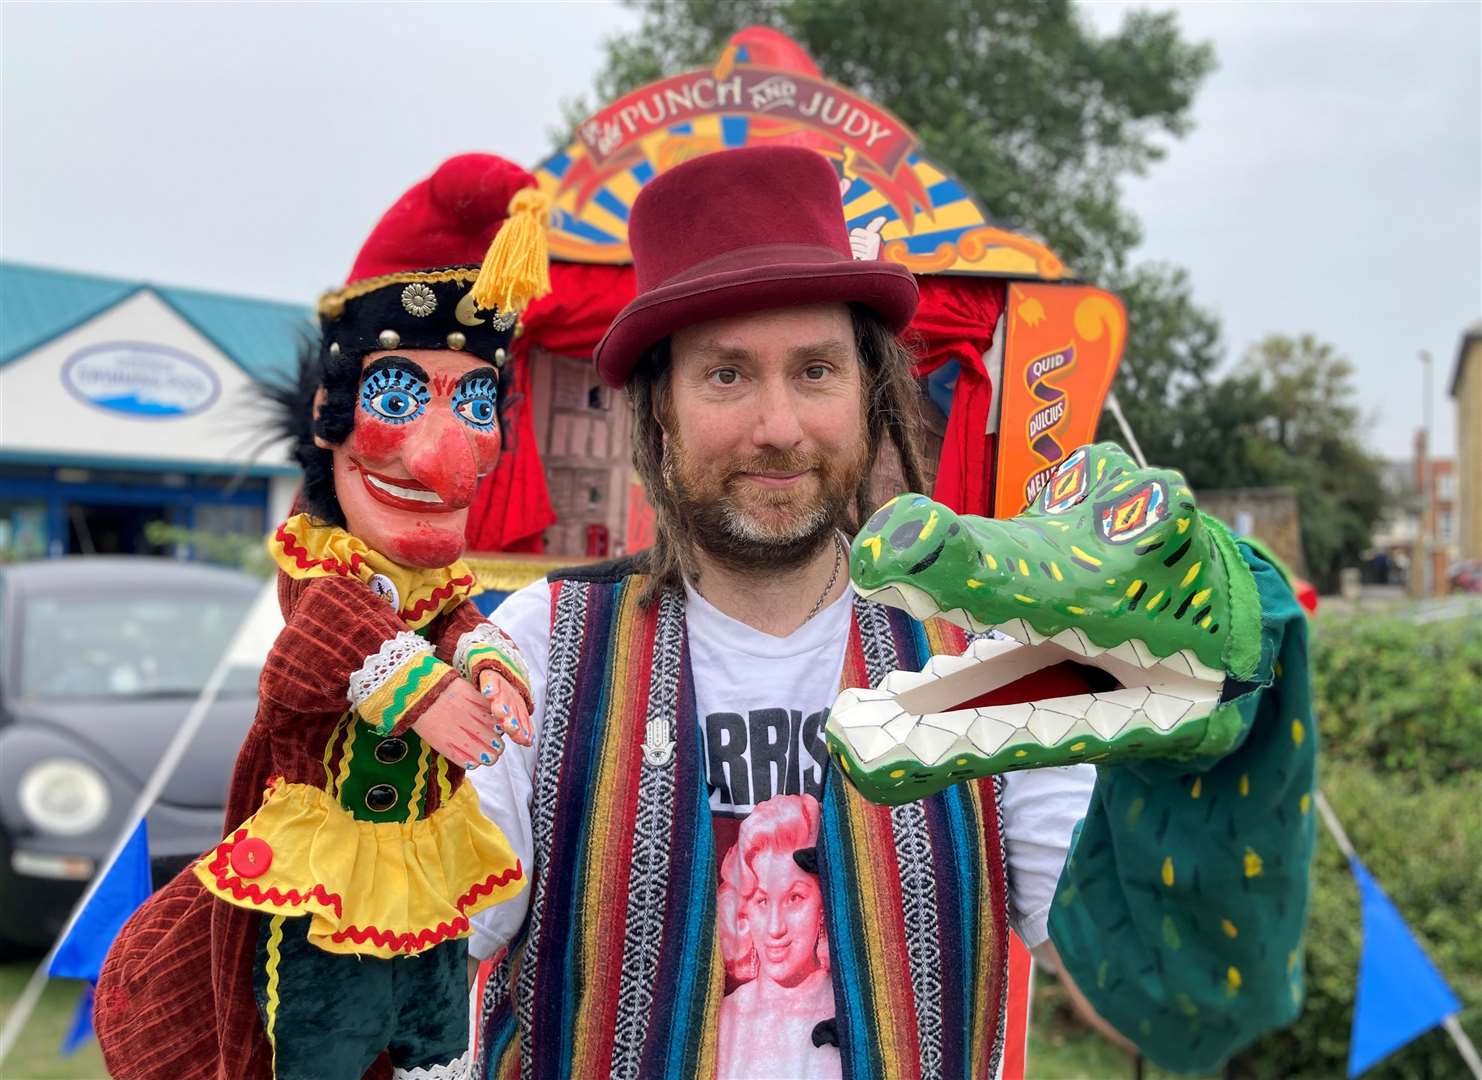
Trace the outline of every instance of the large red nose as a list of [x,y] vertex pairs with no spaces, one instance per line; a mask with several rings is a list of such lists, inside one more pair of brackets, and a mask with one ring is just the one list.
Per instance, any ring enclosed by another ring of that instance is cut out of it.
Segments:
[[476,451],[469,437],[452,418],[432,422],[431,429],[407,458],[407,465],[412,477],[435,492],[443,502],[454,508],[464,508],[471,504],[477,486],[478,476]]

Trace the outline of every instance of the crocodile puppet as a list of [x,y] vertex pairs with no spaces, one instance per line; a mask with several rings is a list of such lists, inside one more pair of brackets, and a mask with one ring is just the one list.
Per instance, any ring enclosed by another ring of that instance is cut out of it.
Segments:
[[1028,510],[1008,521],[961,516],[921,495],[904,494],[879,509],[852,543],[850,575],[859,593],[922,618],[941,617],[977,634],[961,657],[936,657],[921,672],[893,671],[876,689],[844,690],[826,722],[829,747],[843,771],[866,798],[891,805],[920,799],[958,782],[1025,768],[1097,763],[1098,783],[1061,878],[1051,919],[1051,934],[1074,978],[1101,1013],[1163,1066],[1185,1070],[1210,1068],[1252,1037],[1295,1017],[1302,999],[1301,941],[1312,851],[1316,745],[1309,692],[1305,618],[1276,559],[1200,511],[1179,472],[1139,468],[1117,445],[1102,443],[1077,449],[1058,467]]

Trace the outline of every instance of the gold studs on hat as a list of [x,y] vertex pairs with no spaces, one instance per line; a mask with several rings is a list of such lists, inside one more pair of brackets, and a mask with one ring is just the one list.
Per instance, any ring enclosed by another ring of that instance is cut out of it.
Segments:
[[401,340],[399,333],[394,330],[388,329],[380,332],[378,336],[378,342],[382,348],[388,350],[397,348],[400,344]]
[[465,348],[467,341],[466,336],[461,332],[455,331],[448,334],[446,339],[449,350],[461,350]]

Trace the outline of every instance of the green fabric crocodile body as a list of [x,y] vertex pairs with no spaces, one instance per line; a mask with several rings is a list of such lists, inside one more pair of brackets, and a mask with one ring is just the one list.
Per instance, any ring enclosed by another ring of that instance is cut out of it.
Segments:
[[1065,965],[1097,1010],[1163,1067],[1208,1071],[1258,1034],[1294,1019],[1302,1001],[1302,947],[1311,863],[1317,738],[1311,713],[1305,618],[1282,572],[1259,550],[1200,512],[1179,472],[1139,468],[1114,444],[1096,444],[1070,454],[1026,512],[1008,521],[960,516],[920,495],[903,495],[878,510],[852,545],[850,574],[857,590],[875,599],[985,633],[961,658],[937,658],[920,672],[894,672],[873,690],[844,692],[830,713],[826,738],[842,770],[869,799],[890,804],[915,800],[956,782],[1015,769],[1089,762],[1097,765],[1097,783],[1059,884],[1049,929]]

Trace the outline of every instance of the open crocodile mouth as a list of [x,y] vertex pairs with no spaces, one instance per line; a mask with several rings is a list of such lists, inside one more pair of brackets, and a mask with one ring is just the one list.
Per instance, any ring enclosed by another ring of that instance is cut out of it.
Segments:
[[918,619],[940,617],[976,634],[996,630],[1006,637],[976,639],[961,656],[937,656],[920,672],[894,670],[874,689],[846,689],[835,702],[827,723],[828,737],[857,783],[862,770],[873,784],[899,792],[875,791],[889,802],[921,797],[918,787],[1018,768],[1095,761],[1116,751],[1121,758],[1192,751],[1204,737],[1205,720],[1220,706],[1226,673],[1206,666],[1188,648],[1160,658],[1141,640],[1128,640],[1106,649],[1073,627],[1048,637],[1020,618],[991,626],[959,608],[943,612],[927,592],[904,582],[858,591],[870,599],[906,610]]

